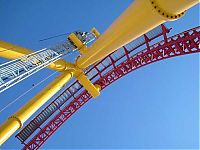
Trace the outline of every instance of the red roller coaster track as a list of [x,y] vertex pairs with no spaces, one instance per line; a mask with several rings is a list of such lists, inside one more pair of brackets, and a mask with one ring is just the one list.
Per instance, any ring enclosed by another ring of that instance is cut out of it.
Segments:
[[[94,79],[96,84],[100,85],[102,90],[115,81],[127,74],[139,68],[144,66],[161,60],[178,56],[200,52],[200,35],[199,30],[200,32],[200,26],[195,28],[191,29],[168,38],[164,36],[164,40],[157,43],[151,46],[147,46],[147,48],[131,56],[129,51],[124,47],[124,55],[119,58],[118,60],[114,60],[111,54],[105,58],[100,62],[93,66],[88,72],[95,68],[97,73],[91,78],[92,82]],[[93,97],[85,90],[79,91],[72,95],[72,101],[67,105],[63,108],[58,108],[58,113],[51,119],[42,127],[39,126],[40,130],[27,144],[23,143],[25,145],[22,149],[37,149],[42,146],[49,137],[69,118],[80,108]],[[108,57],[112,63],[99,72],[97,65],[102,64]],[[68,87],[61,95],[67,90],[71,87]],[[119,59],[121,59],[120,63],[119,63]],[[74,84],[78,83],[76,81]]]

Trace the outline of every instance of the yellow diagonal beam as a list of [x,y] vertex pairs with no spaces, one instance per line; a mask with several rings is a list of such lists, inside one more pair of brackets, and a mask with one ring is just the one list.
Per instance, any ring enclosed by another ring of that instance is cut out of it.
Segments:
[[76,63],[79,68],[85,68],[89,66],[99,60],[100,60],[114,51],[125,45],[159,25],[167,21],[175,20],[183,16],[186,10],[190,8],[199,2],[199,0],[135,0],[121,16],[101,35],[88,49],[85,53],[78,58]]
[[[12,60],[20,57],[24,55],[32,53],[33,51],[29,49],[13,44],[0,40],[0,57],[2,57]],[[66,61],[62,59],[56,61],[55,62],[50,64],[48,67],[50,69],[52,69],[58,71],[64,71],[66,68]]]
[[[81,68],[85,68],[88,66],[105,57],[109,54],[131,41],[155,27],[168,20],[174,20],[180,18],[184,14],[185,10],[193,6],[199,2],[199,0],[145,0],[135,0],[125,12],[112,24],[104,34],[100,36],[94,44],[86,51],[84,50],[82,55],[77,59],[75,67]],[[0,145],[10,137],[17,129],[21,127],[24,121],[25,121],[36,111],[67,82],[71,77],[71,72],[65,72],[56,79],[48,86],[38,94],[30,101],[23,107],[7,120],[0,128]],[[79,78],[84,85],[89,81],[82,81],[85,77],[79,77]],[[97,86],[87,87],[89,89],[94,89],[99,87]],[[94,95],[98,95],[99,93],[95,91]]]
[[73,74],[73,72],[65,71],[59,76],[50,84],[47,86],[39,93],[13,115],[10,117],[8,119],[0,128],[0,145],[8,139],[17,129],[21,128],[24,122],[34,113],[47,101],[55,94],[72,78]]

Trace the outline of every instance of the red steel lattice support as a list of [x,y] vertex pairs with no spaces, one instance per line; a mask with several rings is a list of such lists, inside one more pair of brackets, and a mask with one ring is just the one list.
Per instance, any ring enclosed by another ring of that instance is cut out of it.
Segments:
[[[144,49],[146,50],[141,51],[130,57],[126,52],[126,54],[129,58],[117,65],[112,61],[113,68],[99,78],[95,83],[99,84],[102,90],[109,85],[120,78],[129,73],[139,68],[144,66],[161,60],[178,56],[200,52],[199,42],[200,38],[200,32],[199,34],[200,27],[197,27],[171,37],[160,42],[150,46],[150,50]],[[56,130],[82,106],[91,98],[90,94],[84,90],[77,96],[66,106],[62,109],[60,109],[59,113],[46,123],[46,125],[25,145],[23,149],[38,149]],[[167,39],[167,44],[166,42]]]
[[[53,114],[57,113],[60,107],[68,101],[73,100],[75,93],[77,96],[78,90],[79,92],[82,88],[82,87],[77,80],[74,83],[69,86],[58,96],[47,106],[26,125],[16,136],[21,142],[21,143],[25,145],[25,141],[38,129],[40,129],[42,124]],[[116,62],[121,62],[121,59],[130,59],[130,56],[134,54],[131,53],[136,50],[140,47],[145,44],[146,41],[144,39],[142,35],[141,37],[133,41],[134,43],[123,46],[122,50],[119,55],[117,53],[121,50],[120,49],[119,49],[103,59],[99,62],[94,65],[94,66],[87,70],[86,74],[90,74],[90,80],[94,80],[96,78],[101,78],[101,77],[106,71],[107,70],[113,67],[115,67]],[[170,31],[163,25],[160,26],[151,31],[147,33],[149,35],[146,35],[150,41],[151,41],[158,37],[166,35],[166,31]],[[94,72],[91,70],[96,70],[96,74],[90,72]],[[117,54],[118,55],[117,59],[115,54]],[[76,86],[74,91],[73,89],[75,85]],[[64,102],[59,103],[60,100]],[[130,46],[127,49],[126,46]],[[71,93],[70,94],[70,95],[67,94]]]

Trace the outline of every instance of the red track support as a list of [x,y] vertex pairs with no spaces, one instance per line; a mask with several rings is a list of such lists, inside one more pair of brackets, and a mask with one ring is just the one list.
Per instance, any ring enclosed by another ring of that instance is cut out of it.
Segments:
[[146,35],[147,34],[144,34],[145,42],[147,49],[148,50],[150,50],[150,48],[149,44],[150,40]]
[[[62,105],[68,101],[72,100],[74,97],[74,96],[82,87],[79,83],[78,80],[71,85],[69,86],[56,98],[46,107],[40,113],[34,117],[34,119],[29,122],[16,136],[21,142],[23,144],[25,144],[25,141],[38,129],[40,129],[40,127],[53,113],[57,113],[57,112]],[[115,68],[117,62],[121,62],[121,59],[130,59],[131,53],[132,52],[137,49],[141,46],[145,44],[145,40],[143,41],[137,41],[139,42],[133,44],[132,46],[130,43],[131,47],[131,49],[127,49],[126,46],[123,46],[123,51],[121,51],[121,56],[117,56],[117,60],[116,58],[113,58],[115,54],[115,52],[104,58],[104,59],[97,63],[91,68],[87,71],[90,75],[90,79],[93,80],[96,78],[101,78],[102,76],[106,71],[106,69],[114,67]],[[161,26],[156,29],[161,28],[162,32],[154,30],[154,33],[150,32],[148,32],[148,38],[150,41],[153,40],[158,37],[164,35],[162,34],[166,33],[167,28],[163,25]],[[52,106],[56,106],[58,108],[51,111],[52,114],[48,114],[48,115],[47,119],[45,119],[41,120],[41,117],[45,117],[44,116],[48,111],[50,107],[50,110]],[[62,99],[62,97],[69,93],[71,93],[69,98],[65,97],[65,102],[61,105],[57,103],[57,100]],[[76,91],[72,93],[70,89],[75,85],[79,84],[79,87]],[[96,70],[97,74],[90,74],[91,73],[89,72],[93,70]],[[107,65],[105,66],[104,64],[107,60]],[[116,52],[120,51],[121,50],[117,50]],[[103,70],[102,68],[103,65]],[[40,120],[39,122],[37,121]]]
[[163,35],[165,43],[167,43],[167,35],[166,34],[170,32],[171,28],[169,29],[167,29],[162,23],[161,28],[162,26]]
[[[109,85],[120,78],[129,73],[139,68],[144,66],[161,60],[178,56],[200,52],[200,46],[199,48],[200,40],[200,32],[199,34],[200,27],[194,28],[164,40],[149,47],[152,49],[148,50],[146,49],[137,53],[130,57],[127,52],[125,57],[129,58],[117,65],[115,64],[116,60],[111,64],[116,67],[114,67],[103,75],[99,73],[97,75],[102,76],[94,82],[100,85],[102,90]],[[56,130],[82,106],[92,97],[84,90],[77,96],[66,106],[57,113],[57,115],[47,122],[45,126],[25,145],[23,149],[38,149]],[[98,63],[103,63],[104,59]],[[183,45],[185,46],[183,50]],[[167,44],[166,41],[164,41],[167,40]]]

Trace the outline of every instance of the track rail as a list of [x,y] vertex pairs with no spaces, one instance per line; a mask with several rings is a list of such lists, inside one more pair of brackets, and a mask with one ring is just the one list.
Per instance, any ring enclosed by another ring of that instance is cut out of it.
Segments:
[[[137,69],[152,63],[169,58],[189,54],[196,53],[200,52],[200,35],[199,30],[200,32],[200,26],[195,28],[191,29],[171,37],[163,40],[151,46],[147,46],[147,48],[143,50],[138,52],[132,56],[130,56],[130,52],[124,46],[124,52],[126,59],[119,61],[113,59],[112,54],[108,56],[89,70],[95,69],[97,73],[91,79],[95,83],[100,85],[102,90],[115,81],[127,74]],[[69,118],[80,108],[92,98],[88,92],[84,90],[80,91],[80,89],[77,93],[72,96],[72,100],[63,108],[58,108],[57,113],[54,117],[48,120],[46,124],[42,127],[40,127],[40,131],[26,144],[24,143],[23,149],[37,149],[42,146],[49,137]],[[97,65],[102,64],[108,57],[111,62],[111,69],[107,68],[108,69],[103,69],[99,72]]]
[[[163,25],[157,27],[133,41],[127,45],[120,49],[119,49],[107,57],[106,57],[101,61],[85,69],[84,71],[90,79],[91,80],[95,78],[99,78],[101,77],[97,75],[99,71],[101,76],[102,75],[109,69],[107,68],[113,67],[112,64],[113,62],[118,63],[116,62],[121,62],[121,59],[126,59],[128,53],[129,57],[134,54],[131,53],[136,50],[146,43],[148,46],[148,42],[154,40],[154,39],[163,35],[166,37],[166,33],[170,31]],[[53,114],[63,105],[67,103],[67,101],[73,100],[73,95],[77,94],[83,87],[80,85],[78,81],[76,81],[66,89],[56,98],[37,115],[15,136],[23,143],[28,139],[29,139],[32,134],[39,128],[43,125],[46,120]]]

